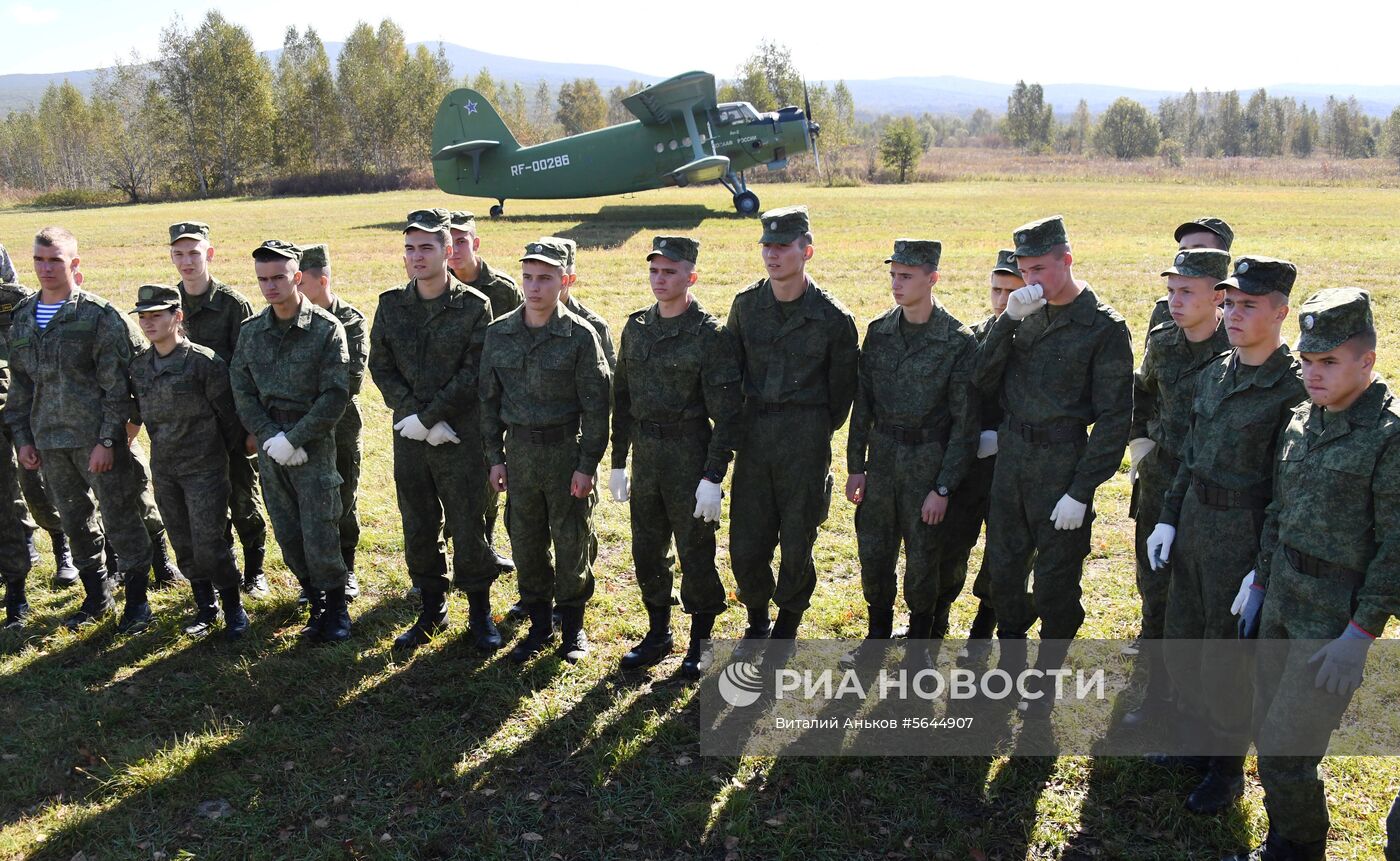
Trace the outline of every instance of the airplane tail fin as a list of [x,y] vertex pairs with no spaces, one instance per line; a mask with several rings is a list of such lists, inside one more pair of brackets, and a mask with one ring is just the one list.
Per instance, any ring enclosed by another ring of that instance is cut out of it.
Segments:
[[476,91],[463,88],[451,92],[444,98],[436,115],[433,133],[433,151],[435,155],[446,148],[470,141],[493,141],[499,147],[507,151],[519,150],[519,145],[514,136],[489,101]]

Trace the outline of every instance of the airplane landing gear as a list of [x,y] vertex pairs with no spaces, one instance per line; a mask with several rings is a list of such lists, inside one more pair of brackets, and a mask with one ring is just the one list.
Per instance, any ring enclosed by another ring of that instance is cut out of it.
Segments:
[[721,178],[721,182],[733,195],[733,203],[737,212],[743,215],[753,215],[759,212],[760,205],[758,196],[747,189],[747,185],[742,173],[737,173],[730,171]]
[[497,218],[504,214],[504,201],[502,198],[497,205],[490,206],[489,213],[490,217]]

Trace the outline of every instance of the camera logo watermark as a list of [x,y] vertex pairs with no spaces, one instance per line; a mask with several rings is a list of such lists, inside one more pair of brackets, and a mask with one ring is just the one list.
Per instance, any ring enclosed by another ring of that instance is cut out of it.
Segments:
[[758,666],[744,661],[737,661],[724,667],[717,680],[717,689],[724,701],[732,707],[743,708],[751,705],[758,701],[764,691],[763,674]]

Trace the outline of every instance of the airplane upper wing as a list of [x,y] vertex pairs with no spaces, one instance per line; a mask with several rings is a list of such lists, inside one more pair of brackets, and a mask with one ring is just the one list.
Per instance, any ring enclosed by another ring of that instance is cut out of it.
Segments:
[[717,106],[715,78],[711,73],[693,71],[678,75],[648,87],[623,99],[623,105],[645,125],[656,125],[670,122],[676,110],[707,110]]

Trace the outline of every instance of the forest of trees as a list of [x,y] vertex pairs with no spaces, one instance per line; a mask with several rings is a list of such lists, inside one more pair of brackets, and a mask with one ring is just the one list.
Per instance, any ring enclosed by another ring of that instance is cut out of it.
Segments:
[[[632,120],[621,100],[644,85],[639,81],[604,91],[594,79],[580,78],[557,87],[496,79],[487,68],[458,80],[441,46],[408,48],[403,31],[391,20],[355,26],[334,63],[315,29],[289,27],[275,64],[258,53],[247,30],[212,11],[191,31],[178,17],[161,32],[157,58],[132,57],[100,72],[89,94],[66,82],[49,86],[34,109],[10,113],[0,124],[0,182],[11,189],[44,194],[51,202],[92,202],[117,196],[132,201],[246,193],[302,193],[368,190],[430,184],[429,148],[434,114],[443,96],[456,86],[471,86],[491,101],[523,145]],[[720,100],[746,100],[762,111],[808,100],[822,128],[820,144],[833,172],[857,166],[866,179],[913,179],[920,158],[931,147],[1009,147],[1032,153],[1067,153],[1123,159],[1157,156],[1178,166],[1188,157],[1308,157],[1319,151],[1336,158],[1400,157],[1400,108],[1384,120],[1366,115],[1355,99],[1330,98],[1321,110],[1259,90],[1243,99],[1238,92],[1201,92],[1162,100],[1155,111],[1124,97],[1096,118],[1083,101],[1066,119],[1056,117],[1039,84],[1016,83],[1003,116],[981,108],[968,116],[860,117],[847,84],[805,86],[787,47],[765,40],[720,88]],[[877,158],[890,172],[877,176]]]

